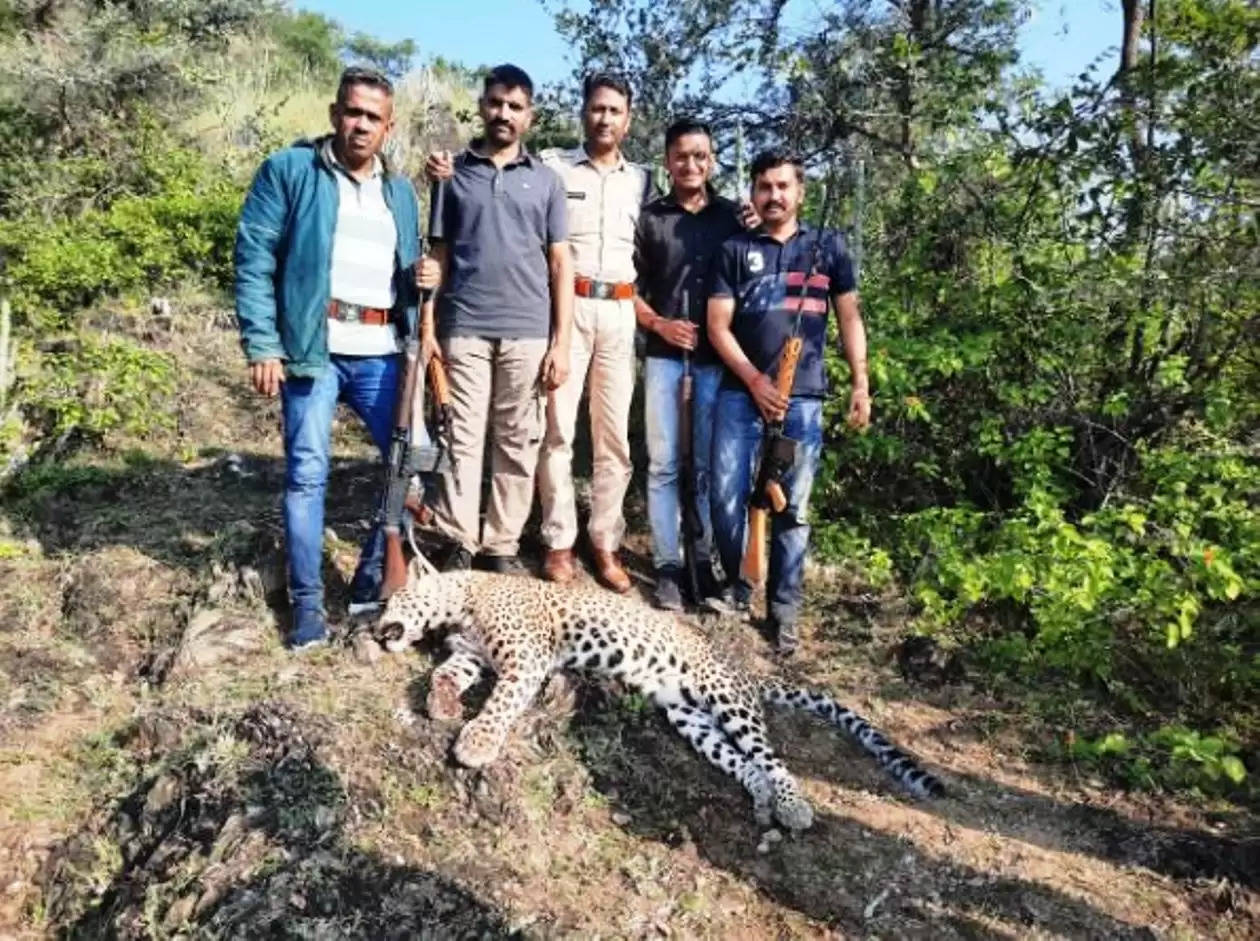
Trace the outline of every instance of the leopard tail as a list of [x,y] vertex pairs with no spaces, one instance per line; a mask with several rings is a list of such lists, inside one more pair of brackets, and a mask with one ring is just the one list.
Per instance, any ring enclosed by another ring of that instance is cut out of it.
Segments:
[[769,676],[761,683],[760,694],[765,702],[789,707],[810,713],[845,731],[854,739],[895,779],[914,796],[922,798],[945,796],[944,783],[933,774],[922,769],[915,760],[900,750],[862,716],[837,702],[827,694],[803,688],[791,686]]

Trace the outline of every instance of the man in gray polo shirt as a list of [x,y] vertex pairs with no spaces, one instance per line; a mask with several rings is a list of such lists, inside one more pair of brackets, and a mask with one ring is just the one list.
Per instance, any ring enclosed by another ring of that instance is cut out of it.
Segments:
[[[439,296],[425,307],[422,329],[425,356],[439,355],[447,369],[452,395],[453,454],[457,470],[442,474],[435,524],[455,544],[446,569],[470,568],[473,556],[481,551],[492,569],[511,572],[521,569],[516,557],[520,534],[529,515],[548,392],[561,387],[569,372],[574,270],[567,244],[565,191],[558,175],[538,162],[523,146],[520,138],[532,122],[532,81],[522,69],[502,64],[487,74],[479,104],[485,134],[455,158],[454,175],[447,182],[444,209],[431,234],[443,275]],[[483,530],[479,524],[483,458],[489,440],[492,484]]]

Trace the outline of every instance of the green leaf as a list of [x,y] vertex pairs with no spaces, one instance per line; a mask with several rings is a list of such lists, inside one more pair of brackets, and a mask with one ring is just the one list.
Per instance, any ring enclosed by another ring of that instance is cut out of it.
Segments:
[[1237,756],[1229,755],[1220,760],[1221,767],[1225,775],[1235,784],[1241,784],[1246,777],[1246,769],[1242,762]]

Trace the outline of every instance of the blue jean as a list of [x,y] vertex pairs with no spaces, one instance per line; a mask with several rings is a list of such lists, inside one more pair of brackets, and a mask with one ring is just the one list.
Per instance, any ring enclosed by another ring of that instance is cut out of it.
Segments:
[[[739,601],[749,599],[752,588],[740,574],[746,534],[747,503],[753,485],[765,424],[750,395],[745,390],[724,388],[718,394],[712,458],[713,474],[712,507],[715,543],[724,569]],[[792,624],[798,615],[803,591],[804,571],[810,528],[808,521],[809,499],[822,448],[822,398],[792,397],[785,421],[783,434],[799,442],[797,462],[782,481],[789,503],[782,513],[771,515],[769,568],[767,580],[767,602],[769,618],[776,624]]]
[[[649,517],[653,538],[653,559],[655,567],[680,566],[682,562],[680,546],[680,497],[679,474],[682,455],[679,431],[679,409],[683,363],[681,358],[648,357],[644,363],[645,421],[649,462],[647,488]],[[717,392],[724,369],[720,364],[693,365],[692,429],[693,481],[701,532],[694,544],[695,557],[701,569],[710,563],[713,530],[710,506],[710,457]]]
[[[330,463],[332,418],[338,401],[344,401],[364,422],[383,456],[389,449],[399,370],[399,356],[331,356],[329,365],[318,378],[288,378],[282,385],[282,409],[286,465],[284,515],[290,597],[294,610],[323,611],[322,553],[324,526],[324,498]],[[384,538],[378,515],[363,547],[351,591],[367,591],[379,585],[384,555]]]

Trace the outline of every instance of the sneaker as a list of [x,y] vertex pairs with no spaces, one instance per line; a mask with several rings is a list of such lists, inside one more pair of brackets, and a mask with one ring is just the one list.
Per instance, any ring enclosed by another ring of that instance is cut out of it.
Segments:
[[293,625],[287,639],[287,646],[292,651],[302,651],[325,645],[328,640],[323,611],[319,610],[299,609],[293,613]]
[[796,622],[781,622],[774,625],[776,632],[776,652],[781,656],[786,658],[794,655],[799,647],[799,635]]
[[443,572],[462,571],[472,569],[473,558],[473,554],[466,548],[461,545],[457,545],[448,556],[442,568]]
[[655,588],[653,594],[653,604],[659,609],[669,611],[677,611],[682,610],[683,604],[679,581],[680,571],[674,567],[664,567],[657,570]]
[[733,617],[744,623],[750,623],[752,614],[750,598],[740,596],[733,586],[728,585],[721,588],[712,599],[716,607],[709,610],[718,610],[719,613]]
[[502,556],[484,556],[485,567],[490,571],[502,574],[524,576],[530,573],[516,555]]
[[[696,601],[698,608],[720,615],[727,615],[732,613],[732,601],[728,601],[725,590],[713,575],[711,567],[706,562],[699,564],[699,589],[701,597]],[[733,591],[730,596],[733,600]]]
[[375,612],[382,607],[379,597],[380,593],[380,577],[378,572],[375,579],[363,577],[357,573],[350,586],[351,595],[347,610],[348,614],[353,617],[362,614]]

